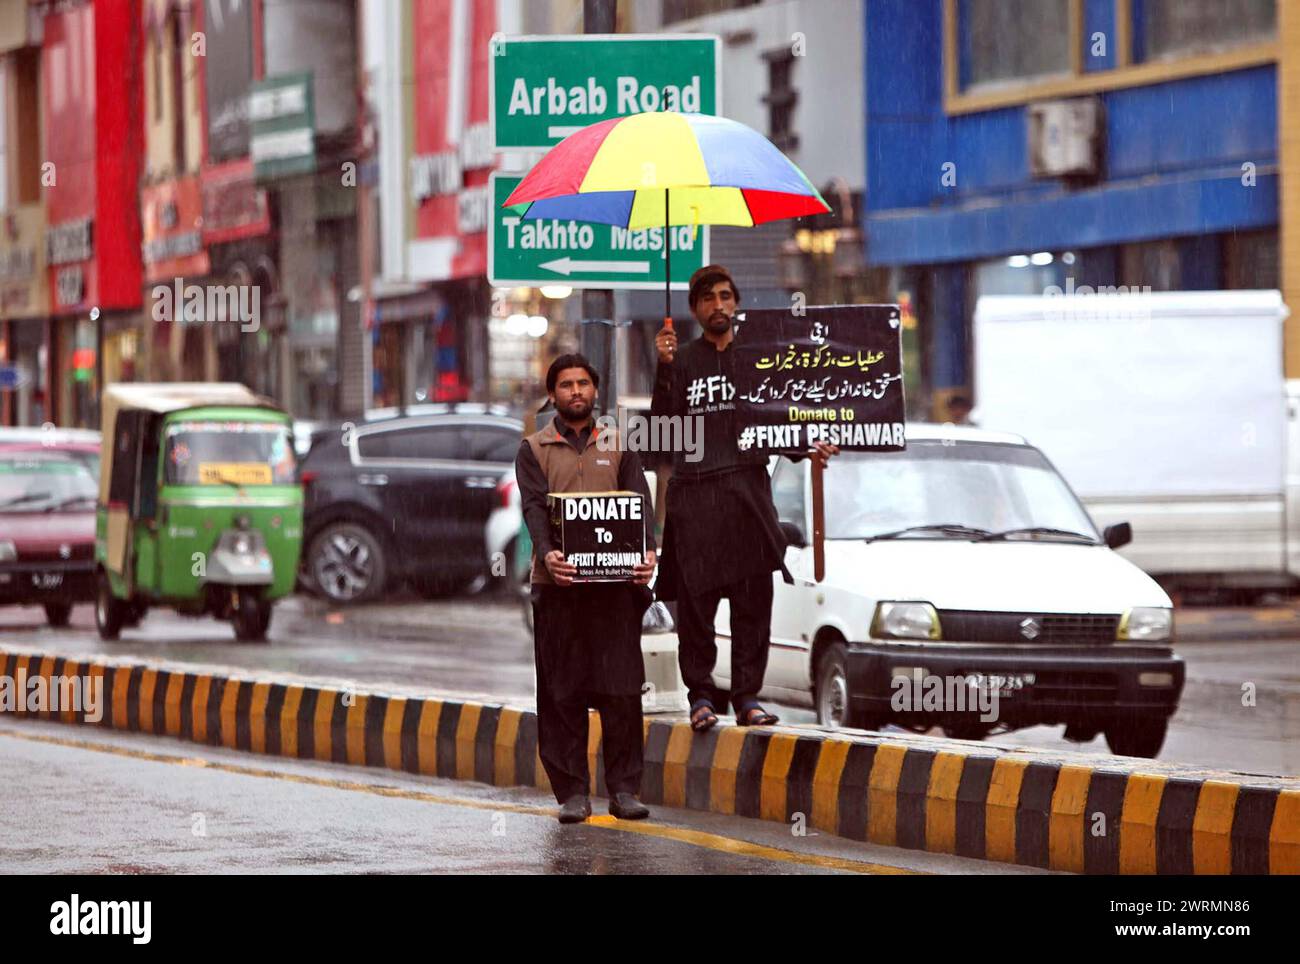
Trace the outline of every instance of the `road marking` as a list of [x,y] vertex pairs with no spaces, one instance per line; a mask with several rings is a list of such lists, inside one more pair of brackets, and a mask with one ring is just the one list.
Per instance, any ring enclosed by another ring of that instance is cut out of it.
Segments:
[[1297,615],[1297,611],[1289,609],[1269,609],[1257,610],[1252,614],[1252,618],[1256,621],[1261,622],[1286,622],[1296,619]]
[[[28,741],[109,754],[132,759],[207,769],[246,776],[274,779],[305,785],[367,793],[378,796],[496,812],[504,811],[554,819],[555,808],[510,802],[462,798],[375,784],[284,772],[215,761],[199,757],[186,757],[76,739],[20,732],[0,726],[0,736]],[[730,854],[865,874],[888,875],[919,875],[927,872],[888,865],[826,855],[798,853],[709,832],[636,821],[622,821],[608,815],[594,815],[585,822],[590,826],[657,837]]]

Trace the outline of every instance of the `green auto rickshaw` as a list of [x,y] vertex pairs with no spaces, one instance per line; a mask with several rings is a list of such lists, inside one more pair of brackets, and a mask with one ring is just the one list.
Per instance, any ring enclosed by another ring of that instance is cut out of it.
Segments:
[[102,462],[96,524],[96,625],[103,640],[117,639],[122,628],[137,626],[150,606],[163,605],[186,615],[230,619],[239,640],[265,640],[273,603],[294,589],[302,539],[303,495],[298,483],[290,417],[269,400],[236,383],[133,383],[108,385],[102,397]]

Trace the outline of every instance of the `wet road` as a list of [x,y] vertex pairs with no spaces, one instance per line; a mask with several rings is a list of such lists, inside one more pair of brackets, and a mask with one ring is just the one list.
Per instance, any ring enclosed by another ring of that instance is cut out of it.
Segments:
[[138,734],[108,733],[33,721],[2,721],[0,733],[0,873],[368,873],[753,874],[1042,873],[1033,869],[856,843],[812,831],[797,837],[786,825],[655,807],[651,821],[620,822],[603,813],[603,801],[594,801],[598,813],[585,825],[563,827],[554,820],[555,802],[541,794],[397,773],[259,756]]
[[[293,598],[276,611],[269,645],[236,644],[228,626],[208,619],[190,620],[163,611],[151,613],[139,630],[125,631],[121,640],[108,644],[97,639],[90,607],[77,607],[70,629],[49,630],[39,609],[0,609],[0,644],[63,654],[107,653],[371,684],[531,704],[534,693],[531,643],[516,603],[482,596],[427,603],[369,606],[332,613],[312,599]],[[1195,765],[1277,775],[1300,775],[1300,635],[1296,638],[1184,642],[1177,647],[1187,664],[1188,683],[1160,758]],[[995,743],[1107,752],[1103,737],[1081,745],[1063,741],[1060,727],[1037,727],[991,738]],[[808,708],[786,707],[779,710],[786,722],[811,722],[815,718]]]

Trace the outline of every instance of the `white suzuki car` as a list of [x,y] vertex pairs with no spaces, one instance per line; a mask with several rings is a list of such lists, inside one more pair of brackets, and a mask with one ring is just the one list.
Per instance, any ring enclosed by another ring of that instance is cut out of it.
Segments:
[[[815,707],[822,725],[874,729],[890,722],[920,731],[939,724],[953,737],[979,739],[989,734],[1040,724],[1064,724],[1066,739],[1086,741],[1103,732],[1113,753],[1154,757],[1159,751],[1184,683],[1184,662],[1172,653],[1173,613],[1171,599],[1152,579],[1113,550],[1132,538],[1128,524],[1114,525],[1100,535],[1073,492],[1042,453],[1017,436],[948,425],[908,424],[906,452],[845,453],[832,460],[825,473],[825,580],[814,583],[809,463],[774,459],[773,496],[787,539],[786,562],[795,584],[774,573],[772,641],[763,694],[772,700]],[[719,655],[716,674],[724,686],[730,677],[730,611],[724,599],[718,612]]]

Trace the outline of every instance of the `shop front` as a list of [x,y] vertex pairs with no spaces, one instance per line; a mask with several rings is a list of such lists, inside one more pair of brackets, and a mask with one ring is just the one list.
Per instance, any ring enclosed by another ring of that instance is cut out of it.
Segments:
[[86,216],[52,223],[47,233],[47,258],[53,319],[50,328],[49,364],[52,375],[53,402],[50,419],[61,427],[93,427],[98,418],[97,403],[100,385],[98,375],[98,323],[101,312],[93,303],[96,268],[94,253],[94,217]]
[[[55,179],[43,190],[46,222],[46,273],[51,320],[47,362],[52,402],[46,419],[64,427],[99,427],[98,401],[105,376],[103,334],[113,338],[112,353],[119,375],[125,365],[133,370],[139,341],[126,333],[141,326],[142,238],[138,197],[143,151],[141,65],[139,61],[140,9],[139,4],[61,4],[51,8],[43,18],[41,65],[43,176]],[[111,64],[113,69],[93,71],[94,82],[86,83],[86,64]]]
[[376,302],[370,334],[372,345],[372,394],[374,407],[394,407],[426,402],[462,402],[470,397],[464,368],[465,316],[454,311],[455,299],[462,292],[438,290],[424,290],[407,296],[382,298]]
[[285,301],[276,264],[276,250],[270,239],[271,221],[267,190],[256,185],[253,161],[243,158],[205,168],[201,174],[202,236],[209,255],[213,285],[243,287],[256,292],[257,317],[236,325],[222,325],[217,327],[217,379],[241,382],[256,391],[287,404],[289,351],[285,320]]
[[213,320],[202,309],[185,315],[186,291],[206,291],[210,281],[210,259],[203,237],[203,205],[199,176],[193,175],[158,182],[141,188],[144,330],[105,331],[105,381],[128,381],[138,377],[156,381],[208,381],[216,352],[213,346]]
[[0,425],[40,425],[48,418],[48,343],[47,339],[48,291],[45,281],[44,213],[43,204],[35,203],[18,207],[0,216]]

